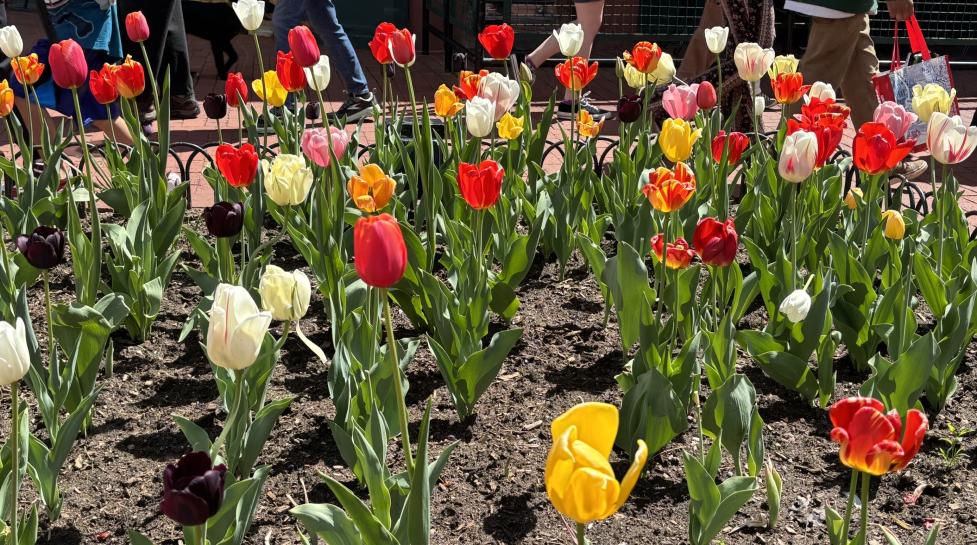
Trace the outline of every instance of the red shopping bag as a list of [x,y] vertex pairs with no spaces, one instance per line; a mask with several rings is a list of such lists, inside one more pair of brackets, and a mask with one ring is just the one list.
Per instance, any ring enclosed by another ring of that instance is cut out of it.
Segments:
[[[954,83],[948,56],[933,57],[927,45],[916,17],[914,16],[905,21],[911,49],[922,56],[922,62],[903,66],[899,54],[899,23],[896,21],[893,49],[892,64],[889,70],[873,77],[873,83],[880,101],[893,101],[912,111],[913,88],[915,85],[938,84],[949,92],[954,87]],[[921,121],[911,126],[905,135],[907,139],[915,139],[917,143],[915,150],[925,149],[926,134],[926,124]],[[951,108],[951,116],[960,113],[955,98]]]

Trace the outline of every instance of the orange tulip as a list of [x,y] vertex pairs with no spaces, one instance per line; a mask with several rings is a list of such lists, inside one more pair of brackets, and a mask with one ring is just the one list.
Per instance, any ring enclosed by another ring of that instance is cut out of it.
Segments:
[[355,206],[365,212],[372,213],[383,209],[392,197],[397,183],[391,178],[376,164],[368,164],[360,167],[359,175],[352,176],[347,183],[347,190]]
[[100,71],[91,70],[89,77],[89,88],[92,95],[99,104],[106,105],[115,102],[119,96],[114,77],[115,66],[105,63]]
[[588,65],[587,60],[579,56],[575,56],[566,61],[555,66],[555,74],[557,78],[564,86],[572,91],[580,91],[585,87],[595,78],[598,68],[597,61]]
[[781,73],[771,80],[771,84],[776,101],[781,104],[792,104],[800,100],[812,86],[803,84],[803,74],[796,72],[794,73]]
[[654,72],[662,55],[662,51],[657,44],[645,41],[637,43],[631,50],[623,52],[622,56],[625,61],[636,68],[640,72],[644,74],[650,74]]
[[831,431],[831,439],[841,445],[840,454],[841,463],[851,468],[877,477],[886,473],[899,471],[906,467],[919,450],[928,428],[928,420],[923,413],[915,409],[909,410],[906,416],[906,428],[903,433],[901,418],[896,411],[884,412],[884,406],[879,400],[863,397],[852,397],[836,402],[829,410],[829,415],[834,427]]
[[675,167],[674,171],[663,167],[647,172],[648,182],[643,186],[642,191],[656,210],[667,213],[680,209],[690,200],[696,189],[696,182],[694,174],[684,162],[678,162]]
[[598,122],[595,122],[591,114],[587,111],[582,109],[578,114],[577,123],[578,130],[581,136],[588,138],[593,138],[599,135],[604,123],[604,119]]
[[11,66],[14,74],[18,81],[23,85],[33,85],[39,80],[43,73],[45,65],[39,62],[37,53],[33,53],[27,56],[22,56],[12,59]]
[[481,78],[487,76],[489,72],[485,69],[477,73],[469,71],[461,71],[459,75],[459,85],[452,88],[459,99],[465,101],[470,100],[478,95]]
[[14,103],[14,91],[11,89],[7,80],[0,80],[0,118],[8,116],[13,111]]
[[[694,256],[694,251],[685,239],[680,237],[673,243],[668,243],[667,246],[665,262],[667,268],[672,269],[683,269],[689,266]],[[651,245],[654,257],[660,262],[662,258],[663,234],[655,234],[651,240]]]
[[124,62],[113,69],[114,81],[120,96],[129,99],[135,98],[142,93],[145,87],[145,74],[141,63],[132,59],[131,56],[127,56]]

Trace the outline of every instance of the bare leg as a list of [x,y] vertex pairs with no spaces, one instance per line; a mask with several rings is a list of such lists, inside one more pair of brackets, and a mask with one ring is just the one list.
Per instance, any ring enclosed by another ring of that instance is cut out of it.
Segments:
[[[575,3],[577,19],[572,22],[581,25],[584,35],[583,41],[578,55],[586,58],[590,57],[594,40],[602,24],[604,0],[593,2],[579,2]],[[550,35],[531,53],[525,58],[533,67],[537,67],[559,52],[559,45],[554,36]],[[569,89],[565,94],[565,99],[570,100],[570,94]]]
[[714,0],[707,0],[699,24],[690,41],[677,71],[677,77],[685,82],[707,71],[716,62],[716,55],[710,52],[706,46],[704,33],[705,29],[717,26],[726,26],[725,16],[719,3]]
[[[120,115],[110,122],[106,119],[93,121],[93,125],[105,134],[106,140],[111,139],[112,131],[114,131],[116,142],[122,144],[129,146],[133,146],[133,140],[129,132],[128,127]],[[114,129],[110,129],[110,124],[114,126]]]

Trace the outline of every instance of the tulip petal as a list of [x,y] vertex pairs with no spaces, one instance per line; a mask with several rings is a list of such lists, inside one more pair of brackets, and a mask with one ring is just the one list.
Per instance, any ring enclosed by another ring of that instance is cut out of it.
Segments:
[[594,469],[585,467],[574,471],[567,486],[563,500],[564,514],[580,524],[585,524],[606,518],[615,512],[614,506],[620,491],[620,486],[616,480]]
[[878,469],[869,458],[869,451],[875,452],[874,448],[886,441],[892,441],[896,438],[894,427],[882,412],[871,406],[864,406],[856,411],[846,429],[849,441],[841,447],[840,456],[842,463],[851,468],[877,475],[884,473],[873,473]]
[[865,397],[851,397],[840,400],[833,404],[829,410],[829,416],[833,425],[836,427],[847,428],[851,421],[857,411],[866,406],[871,407],[880,412],[884,412],[884,406],[881,401],[873,398]]
[[621,508],[628,498],[631,492],[636,484],[647,461],[648,455],[648,451],[646,443],[642,440],[638,438],[637,443],[638,447],[636,451],[631,465],[620,483],[620,490],[616,501],[614,507],[615,512]]
[[564,492],[574,469],[574,456],[569,445],[576,440],[577,428],[572,426],[563,431],[565,432],[554,439],[554,443],[548,454],[544,476],[548,496],[560,511],[560,504],[562,500]]
[[182,525],[194,526],[202,524],[209,518],[209,506],[205,500],[186,490],[172,490],[165,493],[160,506],[162,512],[169,518]]
[[904,456],[904,451],[899,443],[895,441],[888,440],[882,441],[873,446],[866,452],[865,459],[866,467],[862,470],[872,475],[879,476],[889,472]]
[[618,409],[613,405],[596,402],[580,403],[552,421],[551,429],[553,437],[559,437],[571,426],[577,427],[578,439],[587,444],[601,454],[604,459],[609,458],[617,433],[619,422]]

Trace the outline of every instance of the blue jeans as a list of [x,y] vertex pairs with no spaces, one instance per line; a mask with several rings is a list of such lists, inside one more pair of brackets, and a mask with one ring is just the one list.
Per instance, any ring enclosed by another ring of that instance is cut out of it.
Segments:
[[316,36],[323,40],[327,48],[332,66],[339,72],[345,83],[348,93],[352,95],[364,94],[370,89],[355,51],[343,27],[339,22],[335,6],[332,0],[279,0],[273,12],[273,23],[277,49],[286,52],[290,50],[288,42],[288,30],[299,24],[307,17]]

